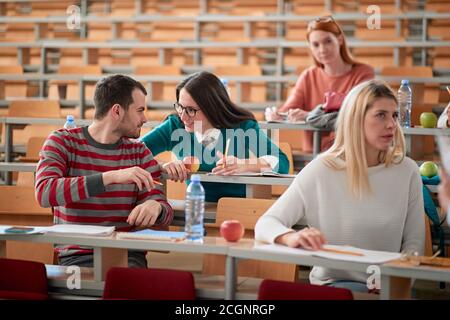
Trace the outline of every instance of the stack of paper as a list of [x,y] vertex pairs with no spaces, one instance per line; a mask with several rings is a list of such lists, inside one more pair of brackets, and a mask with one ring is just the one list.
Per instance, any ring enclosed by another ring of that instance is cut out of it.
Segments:
[[43,228],[43,232],[47,234],[53,234],[74,235],[97,236],[109,236],[114,232],[115,228],[114,226],[109,227],[103,226],[86,225],[68,224],[59,224],[49,227]]

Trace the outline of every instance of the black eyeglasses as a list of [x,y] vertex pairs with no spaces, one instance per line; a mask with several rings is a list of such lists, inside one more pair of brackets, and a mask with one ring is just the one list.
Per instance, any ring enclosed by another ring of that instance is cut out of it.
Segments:
[[174,103],[174,107],[176,111],[179,115],[181,115],[183,111],[187,111],[186,112],[189,117],[194,117],[199,110],[200,112],[200,109],[196,109],[188,106],[186,107],[182,106],[180,103],[176,102]]

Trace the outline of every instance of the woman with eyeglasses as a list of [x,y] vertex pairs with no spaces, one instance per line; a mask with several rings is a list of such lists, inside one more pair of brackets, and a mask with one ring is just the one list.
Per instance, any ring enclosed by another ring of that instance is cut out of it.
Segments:
[[[255,238],[261,241],[310,250],[320,250],[324,244],[347,245],[369,250],[423,254],[425,238],[424,209],[421,179],[417,165],[413,160],[405,156],[405,140],[398,121],[397,102],[396,95],[384,81],[371,80],[358,85],[349,92],[343,103],[337,119],[336,138],[331,148],[314,159],[302,170],[284,193],[270,209],[259,219],[255,226]],[[370,274],[315,266],[310,273],[310,283],[348,288],[354,291],[368,291],[367,281]],[[297,224],[310,225],[298,231],[291,228]]]
[[[231,101],[223,84],[214,74],[203,71],[189,76],[177,86],[176,91],[175,115],[171,115],[160,125],[144,136],[142,140],[152,152],[154,156],[165,151],[171,151],[178,158],[162,165],[163,170],[172,180],[181,181],[187,180],[189,171],[186,167],[186,158],[192,163],[191,157],[195,157],[200,164],[200,171],[207,172],[212,172],[218,175],[230,175],[245,172],[253,172],[274,171],[280,173],[288,173],[289,167],[289,162],[286,156],[267,136],[260,128],[252,113],[236,105]],[[245,185],[210,183],[203,183],[206,201],[216,202],[220,197],[246,197]]]
[[[374,71],[371,66],[355,61],[348,49],[343,31],[331,16],[323,16],[309,22],[307,29],[307,40],[315,65],[302,72],[297,81],[295,86],[287,100],[278,110],[266,109],[266,120],[282,120],[280,113],[288,112],[288,121],[296,122],[305,120],[311,110],[320,104],[324,104],[328,110],[338,110],[346,94],[355,86],[360,83],[374,78]],[[301,149],[306,152],[313,152],[312,131],[305,131]],[[322,150],[329,147],[332,138],[329,133],[322,133]]]

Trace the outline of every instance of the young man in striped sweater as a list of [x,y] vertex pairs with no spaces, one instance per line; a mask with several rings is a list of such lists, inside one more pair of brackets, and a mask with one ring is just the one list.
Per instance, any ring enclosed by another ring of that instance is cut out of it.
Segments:
[[[93,123],[89,126],[72,129],[61,129],[54,132],[48,137],[41,151],[36,176],[36,198],[42,207],[54,207],[54,223],[59,224],[85,224],[109,226],[115,226],[117,230],[126,231],[151,227],[167,227],[173,219],[173,211],[166,199],[161,186],[155,185],[154,180],[159,178],[161,174],[160,166],[144,144],[135,139],[139,138],[142,125],[146,122],[145,112],[146,106],[145,99],[146,91],[142,84],[129,77],[122,75],[113,75],[98,81],[94,94],[95,114]],[[93,262],[92,248],[76,246],[56,247],[60,265],[92,266]],[[129,251],[129,266],[146,267],[145,252]]]

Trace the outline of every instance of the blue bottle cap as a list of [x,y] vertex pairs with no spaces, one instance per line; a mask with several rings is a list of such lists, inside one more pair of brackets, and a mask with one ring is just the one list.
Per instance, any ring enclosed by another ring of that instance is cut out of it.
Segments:
[[409,80],[405,79],[401,81],[401,85],[409,85]]
[[66,120],[70,122],[73,121],[74,121],[74,119],[73,115],[67,115],[67,116]]
[[201,178],[200,180],[200,175],[197,174],[191,175],[190,181],[191,180],[193,182],[200,182]]

